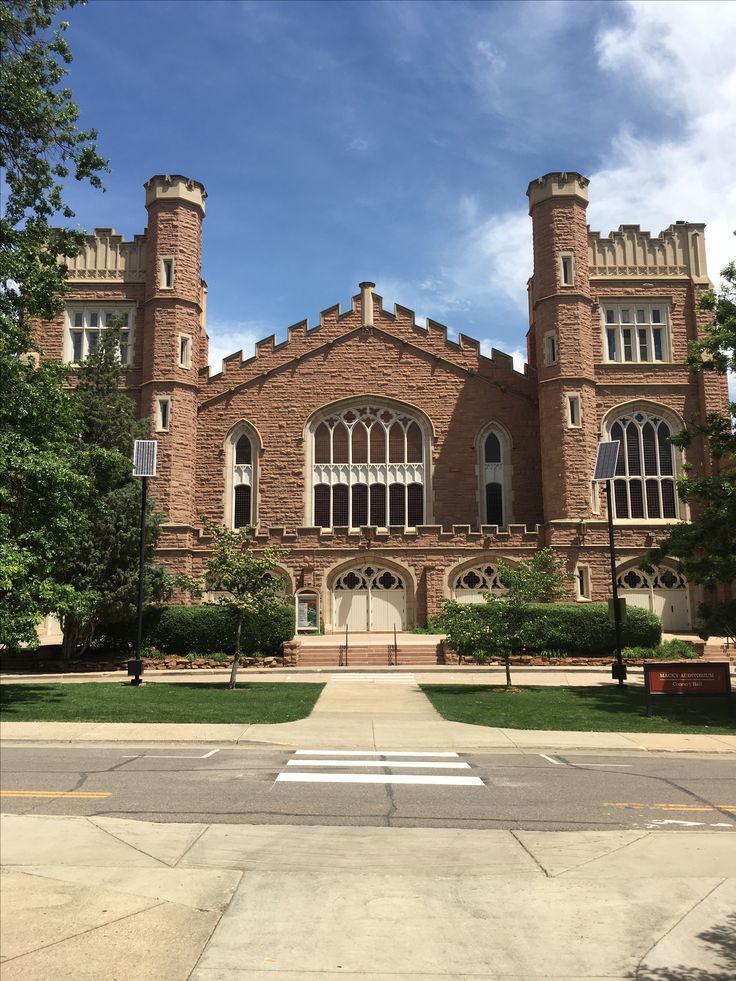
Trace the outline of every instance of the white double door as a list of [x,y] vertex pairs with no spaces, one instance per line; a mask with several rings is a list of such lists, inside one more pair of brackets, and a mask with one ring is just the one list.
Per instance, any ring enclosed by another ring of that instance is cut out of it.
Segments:
[[673,589],[631,590],[625,589],[619,594],[632,606],[640,607],[655,613],[662,621],[663,630],[668,633],[689,631],[691,627],[687,589]]
[[406,588],[403,579],[392,571],[373,566],[364,566],[350,571],[339,577],[333,590],[334,630],[339,631],[347,627],[349,631],[362,632],[379,632],[405,629],[406,620]]

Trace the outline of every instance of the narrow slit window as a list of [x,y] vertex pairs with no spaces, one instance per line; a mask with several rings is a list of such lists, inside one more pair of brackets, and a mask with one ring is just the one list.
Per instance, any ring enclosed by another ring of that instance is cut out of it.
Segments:
[[544,361],[546,365],[551,365],[557,363],[557,340],[555,332],[548,332],[544,338]]
[[573,273],[573,255],[561,255],[561,277],[562,285],[568,286],[572,286],[574,278]]
[[191,336],[187,335],[179,335],[179,366],[188,369],[191,367]]
[[590,571],[588,566],[578,566],[576,570],[577,585],[578,599],[590,599]]
[[161,260],[161,289],[172,289],[174,282],[174,259],[168,257]]
[[581,427],[581,409],[580,396],[576,394],[567,396],[568,418],[568,423],[569,427]]
[[157,398],[157,431],[166,432],[170,430],[171,404],[171,398]]

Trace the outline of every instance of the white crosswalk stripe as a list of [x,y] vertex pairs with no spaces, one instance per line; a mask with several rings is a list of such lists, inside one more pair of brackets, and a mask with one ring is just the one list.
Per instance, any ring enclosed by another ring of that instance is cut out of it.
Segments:
[[[459,759],[459,754],[447,751],[430,752],[343,750],[296,750],[276,778],[276,783],[389,784],[465,787],[486,786],[479,776],[450,775],[439,771],[456,770],[472,770],[471,764]],[[418,769],[436,771],[431,773],[412,773]],[[384,770],[384,772],[366,773],[366,769]]]

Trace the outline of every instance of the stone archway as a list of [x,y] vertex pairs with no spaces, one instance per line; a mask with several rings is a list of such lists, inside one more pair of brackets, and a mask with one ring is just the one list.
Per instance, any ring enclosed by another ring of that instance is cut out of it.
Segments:
[[346,629],[357,632],[373,632],[405,629],[407,620],[407,577],[400,572],[377,563],[367,563],[353,566],[345,570],[335,579],[332,587],[333,629],[338,632]]
[[660,617],[664,632],[690,631],[692,627],[689,599],[689,591],[687,581],[682,573],[665,565],[642,569],[635,565],[629,565],[618,571],[617,584],[620,595],[633,606],[638,606],[650,610]]

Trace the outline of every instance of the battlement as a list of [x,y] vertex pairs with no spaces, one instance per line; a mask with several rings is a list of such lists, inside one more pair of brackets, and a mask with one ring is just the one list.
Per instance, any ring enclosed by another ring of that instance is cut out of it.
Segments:
[[145,281],[146,269],[146,235],[136,235],[132,241],[127,241],[112,228],[95,228],[93,234],[86,237],[84,245],[79,255],[66,260],[69,282],[106,280],[107,281],[132,283]]
[[337,344],[353,337],[383,337],[407,349],[415,350],[468,373],[496,375],[500,372],[521,380],[528,376],[527,368],[523,373],[515,370],[512,356],[494,349],[489,358],[481,354],[479,340],[461,333],[455,341],[449,337],[449,328],[429,318],[424,326],[417,325],[414,311],[395,303],[393,313],[383,309],[383,298],[378,294],[370,292],[370,310],[366,311],[366,289],[352,298],[350,310],[342,311],[338,303],[320,312],[318,325],[310,327],[306,319],[289,327],[285,341],[277,342],[274,334],[257,341],[254,356],[244,359],[240,350],[224,358],[221,371],[212,374],[209,367],[201,371],[203,382],[222,391],[252,378],[265,378],[270,372],[290,366],[294,367],[304,358],[327,352]]
[[[316,527],[300,527],[290,530],[283,527],[271,527],[257,531],[253,541],[256,547],[292,546],[296,548],[311,548],[327,545],[335,547],[363,548],[377,550],[383,547],[396,547],[405,546],[430,547],[434,545],[469,546],[491,550],[524,546],[536,548],[539,543],[539,527],[529,528],[521,524],[513,524],[501,530],[495,525],[481,525],[479,530],[471,530],[471,525],[453,525],[448,528],[437,525],[421,525],[414,529],[407,529],[403,527],[349,529],[342,527],[327,529]],[[198,536],[199,543],[206,546],[212,540],[204,530],[200,530]]]
[[621,225],[617,231],[612,231],[608,237],[601,237],[600,232],[588,232],[589,272],[591,279],[608,278],[660,278],[687,277],[703,285],[708,285],[704,240],[704,223],[677,222],[655,236],[636,225]]

